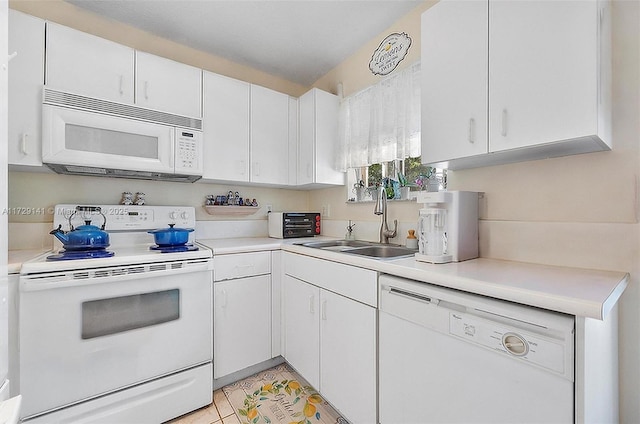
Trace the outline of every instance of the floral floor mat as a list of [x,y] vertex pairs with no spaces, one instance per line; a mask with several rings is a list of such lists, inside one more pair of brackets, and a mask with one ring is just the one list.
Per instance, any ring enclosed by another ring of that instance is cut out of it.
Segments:
[[319,393],[285,363],[227,386],[222,389],[242,423],[251,424],[350,424],[344,418],[323,399]]

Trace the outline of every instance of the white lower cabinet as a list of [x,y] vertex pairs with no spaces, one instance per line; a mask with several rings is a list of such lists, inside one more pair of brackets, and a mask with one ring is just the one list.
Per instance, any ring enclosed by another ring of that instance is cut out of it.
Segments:
[[214,334],[214,379],[220,378],[272,358],[271,335],[271,295],[270,252],[256,252],[228,255],[214,256]]
[[376,423],[376,362],[376,309],[328,291],[320,290],[320,392],[353,423]]
[[284,300],[283,304],[284,316],[285,349],[284,356],[288,363],[292,366],[316,389],[320,388],[319,361],[320,350],[319,315],[318,306],[320,294],[320,289],[290,276],[285,275],[283,281]]
[[[377,383],[376,324],[377,310],[375,305],[340,294],[339,286],[367,285],[375,295],[377,284],[377,274],[373,271],[300,255],[284,253],[283,310],[285,347],[284,356],[288,363],[292,366],[337,409],[352,423],[377,423]],[[362,290],[363,298],[369,298],[368,290]]]

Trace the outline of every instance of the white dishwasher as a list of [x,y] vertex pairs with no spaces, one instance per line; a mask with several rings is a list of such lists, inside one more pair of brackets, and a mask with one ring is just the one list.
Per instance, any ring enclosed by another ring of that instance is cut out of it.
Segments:
[[380,424],[427,423],[573,423],[574,416],[574,317],[562,314],[386,275],[380,276],[379,356]]

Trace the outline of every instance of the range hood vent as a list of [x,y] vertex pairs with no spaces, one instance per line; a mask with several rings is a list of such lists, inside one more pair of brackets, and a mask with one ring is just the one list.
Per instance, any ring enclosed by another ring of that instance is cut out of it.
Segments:
[[58,174],[89,176],[97,176],[119,178],[137,179],[161,181],[192,183],[202,178],[198,175],[189,175],[162,173],[155,172],[105,168],[47,163],[45,165]]
[[109,115],[174,126],[199,130],[202,130],[202,119],[183,116],[144,108],[132,105],[94,98],[56,90],[46,87],[44,87],[43,103],[56,106],[66,107],[107,114]]

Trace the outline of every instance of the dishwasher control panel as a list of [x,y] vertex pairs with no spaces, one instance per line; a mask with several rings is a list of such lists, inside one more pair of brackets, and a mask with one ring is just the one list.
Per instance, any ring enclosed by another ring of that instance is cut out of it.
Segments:
[[469,314],[449,311],[449,333],[460,338],[487,348],[499,351],[510,356],[518,358],[565,376],[568,370],[564,364],[568,354],[564,350],[566,345],[560,340],[556,341],[549,337],[535,334],[518,328],[510,327]]

